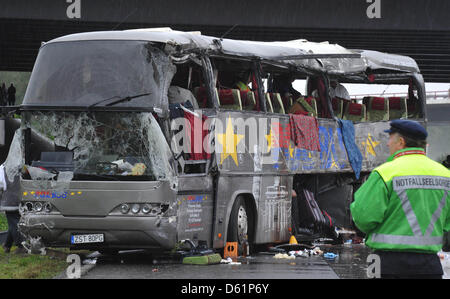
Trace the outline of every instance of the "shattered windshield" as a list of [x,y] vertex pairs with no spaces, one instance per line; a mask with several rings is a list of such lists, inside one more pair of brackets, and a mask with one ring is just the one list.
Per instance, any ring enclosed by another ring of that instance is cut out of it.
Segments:
[[73,172],[73,179],[157,180],[167,179],[173,176],[169,161],[171,156],[170,149],[156,120],[151,113],[143,112],[130,113],[122,112],[29,112],[26,126],[31,129],[32,134],[37,134],[39,138],[34,137],[29,150],[32,155],[28,171],[32,179],[36,177],[51,179],[60,172]]
[[50,43],[42,47],[39,53],[24,100],[24,105],[69,106],[88,106],[101,101],[103,106],[115,100],[142,94],[147,94],[134,100],[121,102],[115,106],[150,107],[166,108],[168,87],[175,71],[175,67],[171,63],[167,55],[149,42],[137,41],[78,41],[74,42],[66,42]]

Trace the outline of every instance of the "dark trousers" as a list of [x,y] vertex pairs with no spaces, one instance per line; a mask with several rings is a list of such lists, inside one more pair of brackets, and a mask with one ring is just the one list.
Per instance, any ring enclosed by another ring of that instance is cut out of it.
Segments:
[[20,215],[18,211],[5,211],[6,216],[8,224],[8,231],[4,246],[10,249],[13,244],[18,247],[21,247],[22,238],[19,232],[18,231],[18,224],[20,219]]
[[442,279],[443,271],[441,263],[437,254],[427,253],[408,252],[378,251],[373,252],[381,257],[381,279]]

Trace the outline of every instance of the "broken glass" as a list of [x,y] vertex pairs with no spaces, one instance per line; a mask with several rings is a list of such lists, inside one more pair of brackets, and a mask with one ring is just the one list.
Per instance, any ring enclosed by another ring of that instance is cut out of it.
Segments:
[[[62,165],[42,158],[53,156],[46,151],[39,161],[32,161],[27,171],[33,181],[57,181],[51,184],[51,187],[63,190],[72,179],[125,180],[173,180],[174,176],[169,161],[171,157],[171,151],[157,122],[151,113],[145,112],[137,112],[133,113],[125,112],[31,112],[26,125],[34,132],[45,138],[52,145],[56,152],[73,152],[73,161],[69,164]],[[32,152],[39,149],[31,148]]]
[[24,164],[23,148],[22,143],[22,130],[18,129],[15,133],[5,162],[4,163],[6,175],[10,183],[13,183],[15,178],[18,174]]
[[144,41],[122,40],[93,40],[85,41],[48,43],[40,49],[24,100],[24,105],[88,106],[100,102],[105,105],[112,101],[130,96],[144,94],[146,95],[133,100],[123,102],[115,106],[150,107],[158,108],[167,111],[168,107],[167,93],[170,82],[176,70],[169,57],[153,43]]

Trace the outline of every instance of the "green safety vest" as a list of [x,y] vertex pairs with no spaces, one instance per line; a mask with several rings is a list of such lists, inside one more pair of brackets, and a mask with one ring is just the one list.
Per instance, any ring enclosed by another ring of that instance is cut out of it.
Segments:
[[355,200],[351,206],[352,216],[357,227],[367,234],[366,239],[366,245],[374,249],[381,250],[421,252],[437,253],[442,247],[444,231],[450,231],[450,198],[448,194],[450,190],[450,171],[442,165],[426,157],[422,148],[407,148],[397,152],[389,158],[387,162],[374,169],[369,178],[355,194]]
[[250,89],[244,82],[240,81],[236,83],[236,85],[239,89],[240,91],[244,91],[249,92],[250,90]]

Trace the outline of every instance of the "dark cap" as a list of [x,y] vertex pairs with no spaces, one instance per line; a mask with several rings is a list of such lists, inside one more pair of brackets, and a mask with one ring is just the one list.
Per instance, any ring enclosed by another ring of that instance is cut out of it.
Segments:
[[426,140],[428,134],[425,128],[419,123],[415,121],[407,120],[395,120],[391,121],[390,126],[391,126],[389,130],[385,130],[384,132],[389,133],[398,133],[407,137],[418,140]]

